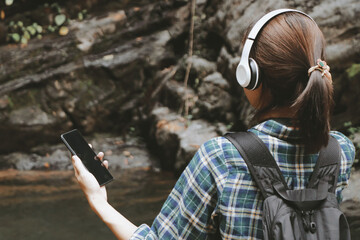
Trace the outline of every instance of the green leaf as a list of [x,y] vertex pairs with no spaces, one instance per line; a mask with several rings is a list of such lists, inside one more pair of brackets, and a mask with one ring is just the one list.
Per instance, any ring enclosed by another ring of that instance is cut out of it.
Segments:
[[38,32],[37,31],[35,28],[36,27],[31,26],[29,26],[25,29],[32,35],[34,35]]
[[9,6],[13,4],[13,0],[5,0],[6,7],[7,6]]
[[10,35],[12,36],[11,37],[16,43],[20,41],[20,35],[18,33],[14,33]]
[[56,16],[55,17],[55,22],[57,26],[61,26],[65,21],[66,20],[66,16],[64,14],[60,14]]
[[18,21],[17,24],[20,28],[23,27],[23,22],[22,21]]
[[37,37],[38,39],[42,39],[42,35],[40,34],[38,34]]
[[55,10],[56,10],[56,12],[60,14],[61,13],[61,9],[58,3],[54,2],[56,3],[52,3],[50,7]]
[[78,14],[78,18],[80,21],[83,20],[83,15],[80,11]]
[[350,78],[350,79],[354,77],[358,74],[360,73],[360,64],[354,64],[356,63],[352,64],[352,66],[346,70],[349,78]]
[[28,40],[24,37],[21,38],[21,43],[23,44],[27,44],[28,42]]
[[28,31],[24,31],[23,36],[24,39],[25,37],[28,41],[31,37],[30,34]]
[[43,31],[43,30],[42,26],[38,25],[36,28],[36,30],[38,33],[42,33]]
[[53,26],[49,25],[48,28],[49,33],[50,32],[54,32],[55,30],[55,28]]

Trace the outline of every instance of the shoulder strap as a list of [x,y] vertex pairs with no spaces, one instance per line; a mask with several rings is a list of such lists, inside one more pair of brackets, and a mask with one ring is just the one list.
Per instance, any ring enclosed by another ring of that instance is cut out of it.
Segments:
[[318,159],[308,185],[308,188],[313,188],[318,185],[320,179],[324,179],[329,183],[330,187],[329,192],[335,192],[339,173],[341,157],[341,148],[338,142],[334,137],[330,136],[329,141],[327,146],[320,151]]
[[273,195],[273,190],[272,186],[274,182],[279,182],[283,184],[285,189],[288,189],[286,182],[275,160],[264,143],[254,134],[250,132],[237,132],[235,133],[227,133],[224,137],[228,139],[237,149],[247,165],[253,179],[256,183],[260,190],[264,198],[266,198],[271,195]]

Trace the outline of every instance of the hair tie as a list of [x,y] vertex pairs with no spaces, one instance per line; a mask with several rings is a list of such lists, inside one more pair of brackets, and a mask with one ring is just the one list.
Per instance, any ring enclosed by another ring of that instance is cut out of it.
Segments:
[[323,76],[327,73],[330,72],[330,68],[325,61],[321,60],[322,59],[317,59],[317,65],[310,67],[308,71],[308,75],[310,76],[310,75],[313,71],[317,70],[321,72],[321,76]]

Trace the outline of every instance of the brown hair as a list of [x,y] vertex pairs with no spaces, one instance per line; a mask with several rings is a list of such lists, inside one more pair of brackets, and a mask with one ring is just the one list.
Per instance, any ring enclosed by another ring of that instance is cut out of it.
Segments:
[[305,143],[307,152],[314,152],[319,151],[322,146],[326,146],[329,138],[330,124],[330,116],[333,105],[333,89],[331,80],[321,76],[321,71],[314,71],[308,77],[308,69],[316,64],[318,58],[324,60],[325,41],[322,32],[318,27],[310,18],[299,13],[289,12],[277,16],[273,19],[262,29],[257,38],[252,49],[250,56],[255,59],[258,64],[261,71],[261,79],[264,91],[269,90],[272,97],[271,103],[263,109],[260,110],[256,116],[267,111],[278,107],[289,106],[295,109],[297,126],[299,127],[302,138],[302,143]]

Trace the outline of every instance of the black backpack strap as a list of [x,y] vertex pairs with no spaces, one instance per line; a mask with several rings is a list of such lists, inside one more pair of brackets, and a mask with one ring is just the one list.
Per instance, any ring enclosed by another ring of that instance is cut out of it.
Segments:
[[328,188],[329,192],[335,193],[339,173],[341,157],[341,148],[338,142],[334,137],[330,136],[329,141],[327,146],[320,151],[318,159],[308,185],[308,188],[313,188],[318,185],[319,181],[322,179],[328,182],[330,187]]
[[250,132],[238,132],[234,133],[227,133],[224,137],[228,139],[237,149],[247,165],[253,179],[256,183],[265,199],[270,196],[274,194],[273,186],[274,182],[279,182],[283,184],[285,189],[288,189],[286,182],[275,160],[262,140],[254,134]]

